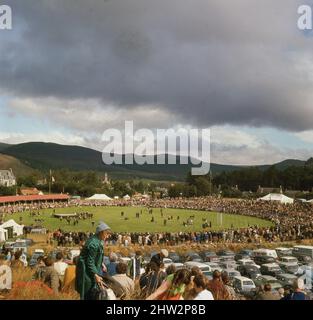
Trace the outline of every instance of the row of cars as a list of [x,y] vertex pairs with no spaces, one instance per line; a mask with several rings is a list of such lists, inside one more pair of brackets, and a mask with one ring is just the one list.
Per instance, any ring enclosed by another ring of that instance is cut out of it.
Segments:
[[300,277],[304,279],[306,290],[311,292],[312,288],[311,284],[313,280],[313,246],[295,246],[291,248],[277,248],[274,250],[267,249],[245,250],[235,253],[229,250],[223,250],[216,252],[208,251],[198,252],[188,252],[183,257],[174,252],[169,253],[169,257],[164,259],[165,267],[173,264],[178,268],[186,268],[190,269],[197,267],[211,280],[212,275],[215,270],[227,273],[236,291],[241,294],[250,296],[256,292],[257,287],[261,287],[266,283],[270,283],[272,288],[275,293],[279,288],[292,286],[293,282]]

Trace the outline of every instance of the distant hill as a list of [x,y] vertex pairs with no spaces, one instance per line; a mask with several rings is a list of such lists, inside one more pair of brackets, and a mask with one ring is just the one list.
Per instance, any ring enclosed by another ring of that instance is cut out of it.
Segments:
[[[275,164],[274,165],[278,170],[283,170],[289,167],[293,166],[297,167],[304,166],[306,162],[306,161],[299,160],[293,159],[287,159]],[[261,165],[262,166],[257,166],[261,169],[264,170],[268,169],[268,168],[273,165]]]
[[[132,165],[105,165],[102,160],[102,153],[98,151],[83,147],[77,146],[69,146],[50,143],[32,142],[8,146],[2,152],[18,159],[26,165],[39,170],[44,171],[51,169],[67,168],[73,170],[92,170],[102,172],[108,172],[112,177],[121,179],[138,178],[142,178],[156,180],[176,180],[181,181],[185,179],[187,174],[193,166],[189,160],[189,164],[143,165],[134,164]],[[237,166],[232,166],[215,164],[211,164],[213,173],[218,173],[224,171],[232,171],[241,167]],[[177,157],[177,163],[179,163],[179,157]]]
[[9,170],[11,167],[16,177],[27,175],[34,173],[35,170],[32,168],[24,164],[19,160],[11,156],[5,155],[0,153],[0,169]]
[[9,144],[1,143],[0,141],[0,152],[10,146]]
[[[37,169],[41,171],[46,171],[50,169],[54,169],[67,168],[71,170],[91,170],[101,172],[108,172],[111,177],[119,179],[133,179],[137,178],[164,181],[182,181],[186,179],[187,174],[193,166],[188,158],[189,164],[179,164],[179,156],[175,164],[171,164],[159,165],[155,164],[149,165],[140,165],[136,164],[130,165],[105,165],[102,160],[102,156],[101,152],[87,148],[78,146],[69,146],[50,143],[33,142],[14,145],[6,145],[0,144],[0,149],[3,145],[1,152],[20,160],[27,168]],[[211,166],[212,173],[215,174],[237,170],[247,167],[239,166],[223,165],[212,163]],[[304,165],[304,161],[290,159],[274,165],[280,170],[292,165]],[[270,165],[258,166],[262,170],[266,170]],[[167,157],[174,157],[165,155]]]

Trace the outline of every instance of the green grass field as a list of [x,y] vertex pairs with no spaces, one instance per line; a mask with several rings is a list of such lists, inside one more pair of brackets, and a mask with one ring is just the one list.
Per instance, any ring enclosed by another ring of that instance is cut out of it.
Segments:
[[[104,221],[111,227],[114,232],[167,232],[190,231],[201,231],[203,222],[201,218],[206,218],[208,222],[212,221],[212,229],[217,230],[229,228],[233,225],[235,228],[246,227],[249,225],[268,226],[273,225],[268,221],[251,217],[227,214],[222,214],[222,225],[220,214],[215,212],[208,212],[192,210],[172,209],[163,209],[163,217],[161,217],[161,210],[154,207],[152,215],[148,213],[148,209],[139,207],[81,207],[79,208],[70,208],[56,209],[56,213],[70,213],[89,212],[94,214],[93,219],[79,220],[78,225],[74,226],[68,224],[65,220],[61,221],[59,219],[52,216],[54,210],[50,209],[40,211],[40,216],[34,217],[30,217],[29,213],[17,213],[6,217],[6,219],[13,219],[17,222],[26,225],[39,225],[33,220],[38,219],[43,219],[42,226],[52,230],[60,229],[68,231],[94,231],[95,227],[92,227],[92,220],[96,224],[100,221]],[[195,215],[193,226],[183,226],[183,222],[186,222],[190,215]],[[163,222],[167,216],[173,216],[173,220],[169,220],[164,227]],[[136,218],[136,212],[141,212],[142,209],[142,213],[139,219]],[[124,211],[124,218],[121,217],[121,211]],[[150,222],[153,215],[155,222]],[[176,219],[179,215],[179,220]]]

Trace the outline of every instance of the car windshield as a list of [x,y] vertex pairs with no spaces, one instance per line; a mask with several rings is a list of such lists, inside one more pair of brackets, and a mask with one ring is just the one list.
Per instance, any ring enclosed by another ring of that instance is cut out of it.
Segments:
[[250,285],[248,286],[253,285],[253,282],[251,281],[245,280],[247,281],[243,281],[243,285]]

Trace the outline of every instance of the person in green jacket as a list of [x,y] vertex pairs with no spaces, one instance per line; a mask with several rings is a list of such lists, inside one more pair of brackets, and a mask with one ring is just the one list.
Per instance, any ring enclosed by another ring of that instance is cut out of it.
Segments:
[[96,229],[96,234],[90,237],[86,242],[81,252],[77,266],[76,271],[76,283],[75,285],[76,289],[79,293],[82,300],[91,300],[90,294],[91,290],[98,284],[101,286],[103,283],[103,279],[101,275],[103,266],[104,250],[104,242],[111,232],[111,230],[109,226],[103,222],[100,222]]

